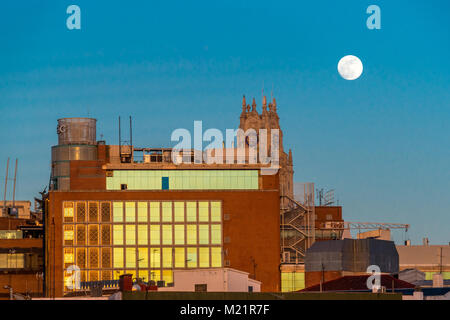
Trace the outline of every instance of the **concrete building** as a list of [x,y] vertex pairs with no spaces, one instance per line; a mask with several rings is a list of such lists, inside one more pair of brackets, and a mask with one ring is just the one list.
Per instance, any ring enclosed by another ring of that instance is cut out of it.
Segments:
[[[0,220],[0,299],[9,299],[11,294],[10,289],[11,288],[13,297],[17,293],[22,295],[37,296],[41,296],[43,291],[43,250],[42,225],[34,223],[28,224],[29,219],[8,218],[2,217]],[[30,229],[39,230],[30,232]]]
[[307,251],[305,265],[305,286],[309,287],[345,276],[356,275],[367,275],[367,268],[372,265],[378,265],[382,274],[388,274],[397,273],[399,269],[399,257],[394,242],[374,239],[345,239],[343,240],[320,241],[314,243]]
[[253,279],[249,278],[249,273],[229,268],[209,268],[207,269],[175,270],[173,274],[174,280],[173,287],[168,287],[158,288],[158,291],[169,291],[180,292],[184,291],[191,292],[261,292],[261,282]]
[[13,208],[13,207],[17,209],[17,216],[15,216],[15,218],[24,219],[30,219],[31,217],[31,202],[29,201],[11,201],[7,200],[9,201],[0,201],[0,207],[1,217],[6,218],[12,217],[8,214],[8,210],[4,210],[6,209]]
[[[249,273],[251,278],[261,282],[261,291],[280,291],[280,175],[283,171],[286,196],[290,194],[291,157],[282,152],[282,163],[280,172],[269,176],[260,172],[269,165],[248,163],[218,164],[176,163],[172,161],[171,148],[137,148],[131,144],[108,145],[103,141],[96,141],[95,119],[78,118],[74,119],[59,119],[58,124],[59,145],[52,147],[52,184],[47,199],[45,228],[46,238],[45,247],[46,295],[61,296],[77,289],[71,288],[75,273],[71,273],[69,267],[79,270],[81,282],[118,279],[119,274],[129,273],[147,280],[174,282],[173,275],[176,270],[203,268],[231,268]],[[258,118],[271,128],[279,127],[276,107],[272,106],[257,118],[255,105],[252,111],[243,110],[240,124],[246,128]],[[187,158],[194,158],[195,150]]]
[[450,245],[427,245],[400,245],[396,246],[399,256],[399,266],[400,270],[411,269],[416,269],[425,273],[425,281],[429,281],[428,285],[431,285],[434,274],[441,273],[444,281],[450,281]]

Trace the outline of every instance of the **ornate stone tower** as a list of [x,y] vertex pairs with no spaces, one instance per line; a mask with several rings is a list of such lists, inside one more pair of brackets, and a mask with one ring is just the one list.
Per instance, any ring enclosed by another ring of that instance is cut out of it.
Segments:
[[[293,199],[293,166],[292,153],[290,149],[288,154],[284,152],[283,143],[283,133],[279,124],[279,117],[277,113],[277,106],[275,97],[272,102],[267,105],[267,100],[265,96],[263,98],[262,114],[259,114],[256,108],[257,106],[254,97],[251,106],[246,104],[246,100],[244,95],[242,102],[242,111],[240,117],[240,123],[239,128],[245,131],[249,129],[253,129],[259,132],[259,129],[267,129],[268,139],[268,144],[270,149],[270,143],[271,129],[279,129],[279,135],[280,139],[279,144],[280,168],[279,172],[280,186],[280,192],[281,196],[287,196]],[[282,198],[280,210],[286,209],[287,203],[286,199]]]

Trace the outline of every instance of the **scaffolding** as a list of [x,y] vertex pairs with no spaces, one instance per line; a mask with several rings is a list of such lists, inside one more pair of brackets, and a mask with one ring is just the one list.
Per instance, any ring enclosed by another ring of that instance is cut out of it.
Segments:
[[304,262],[306,251],[315,241],[315,224],[314,183],[301,183],[300,193],[293,199],[286,195],[282,195],[281,220],[281,263],[286,264],[300,264]]

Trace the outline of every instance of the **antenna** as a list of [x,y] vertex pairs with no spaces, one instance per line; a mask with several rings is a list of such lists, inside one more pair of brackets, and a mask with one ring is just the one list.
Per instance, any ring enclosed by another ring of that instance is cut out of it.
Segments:
[[8,176],[9,168],[9,159],[10,161],[9,156],[7,160],[6,174],[5,179],[4,196],[4,203],[3,210],[6,214],[7,209],[6,208],[6,203],[7,187]]
[[16,157],[15,169],[14,178],[13,191],[13,195],[12,208],[14,212],[15,204],[15,194],[16,184],[16,180],[18,164],[18,160]]

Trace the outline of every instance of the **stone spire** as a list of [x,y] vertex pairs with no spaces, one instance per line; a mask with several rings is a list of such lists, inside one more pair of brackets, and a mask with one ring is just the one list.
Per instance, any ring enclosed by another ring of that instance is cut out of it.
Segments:
[[246,102],[245,95],[243,95],[242,106],[242,112],[241,116],[242,115],[246,113]]
[[273,98],[273,104],[272,102],[273,106],[273,111],[276,112],[277,110],[276,100],[277,99]]
[[263,112],[264,114],[267,110],[267,101],[266,96],[263,96]]
[[288,163],[292,165],[293,164],[292,153],[291,149],[289,149]]
[[252,105],[252,112],[256,112],[256,103],[255,98],[253,98]]

